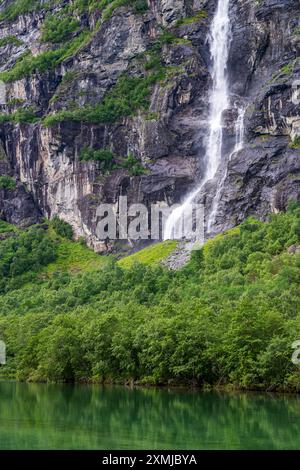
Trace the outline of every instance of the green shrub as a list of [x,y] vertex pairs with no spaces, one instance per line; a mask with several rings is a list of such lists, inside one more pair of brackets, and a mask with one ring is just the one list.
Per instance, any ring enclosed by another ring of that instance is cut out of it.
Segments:
[[27,52],[19,59],[11,70],[0,73],[0,79],[6,82],[11,82],[19,80],[36,72],[45,72],[54,68],[67,58],[75,54],[89,39],[91,34],[90,31],[84,31],[72,41],[57,49],[46,51],[36,56],[33,56]]
[[13,120],[14,122],[23,123],[34,123],[38,121],[39,119],[36,115],[35,111],[30,107],[26,108],[21,108],[16,111],[13,115]]
[[14,232],[16,231],[16,227],[13,225],[1,219],[0,220],[0,234],[8,232]]
[[11,177],[6,175],[0,175],[0,189],[13,190],[16,188],[16,184],[15,180]]
[[199,10],[194,16],[188,17],[183,18],[177,21],[176,26],[179,26],[177,27],[184,25],[192,24],[196,22],[200,21],[206,18],[207,16],[207,12],[204,10]]
[[129,154],[127,157],[122,160],[122,167],[126,169],[128,172],[130,176],[138,176],[146,173],[147,171],[143,166],[139,160],[133,155]]
[[60,17],[53,15],[47,17],[43,25],[42,30],[42,36],[41,38],[43,42],[49,42],[55,44],[61,43],[65,41],[69,40],[73,33],[78,30],[80,24],[78,20],[74,18],[67,16]]
[[45,126],[51,126],[64,121],[68,121],[85,122],[93,124],[104,123],[111,123],[115,122],[120,118],[133,115],[139,109],[146,109],[149,105],[149,98],[151,90],[151,85],[162,77],[161,72],[156,71],[150,75],[143,77],[134,77],[124,76],[120,77],[116,85],[111,90],[106,93],[102,103],[95,106],[90,105],[72,110],[65,110],[50,114],[44,119]]
[[295,61],[291,61],[291,62],[287,64],[282,67],[280,72],[287,75],[291,75],[293,73],[295,66]]
[[73,237],[73,230],[70,224],[62,220],[57,216],[54,216],[54,217],[51,222],[52,225],[57,234],[60,236],[71,240]]
[[33,108],[29,107],[27,108],[21,108],[16,111],[13,113],[4,113],[0,114],[0,123],[10,122],[23,123],[32,123],[30,124],[37,122],[39,119],[36,114]]
[[68,83],[72,82],[75,78],[77,74],[75,71],[69,71],[65,73],[62,78],[62,82],[61,82],[62,84],[67,83]]
[[0,47],[7,46],[5,45],[11,44],[17,46],[21,45],[24,43],[15,36],[10,35],[5,37],[1,39],[0,40]]
[[0,21],[4,20],[8,21],[12,21],[16,19],[19,15],[29,13],[35,11],[43,7],[41,0],[15,0],[12,4],[7,7],[4,11],[0,13]]
[[95,161],[99,163],[99,168],[104,172],[111,171],[115,166],[114,161],[115,157],[111,150],[107,149],[101,149],[95,150],[88,147],[85,147],[81,152],[79,157],[81,161]]
[[11,82],[19,80],[25,77],[30,75],[34,72],[44,72],[55,67],[59,62],[62,55],[62,50],[59,49],[55,50],[46,51],[36,57],[27,52],[17,61],[13,68],[7,71],[0,73],[0,79],[6,82]]
[[[56,255],[54,242],[49,238],[44,230],[36,226],[24,232],[19,232],[18,236],[10,238],[0,242],[0,292],[6,289],[10,283],[10,279],[15,279],[25,273],[29,273],[29,277],[33,273],[54,260]],[[15,287],[17,286],[17,282],[15,282]]]
[[289,146],[291,147],[289,148],[296,149],[300,149],[300,136],[296,136],[292,142],[291,142]]
[[116,9],[122,6],[130,6],[135,13],[143,13],[147,11],[148,5],[146,0],[103,0],[99,2],[98,7],[102,12],[102,19],[105,21],[109,19],[113,14]]
[[[147,0],[135,0],[133,3],[134,12],[137,13],[145,13],[148,9],[148,5]],[[131,4],[131,2],[129,3]]]

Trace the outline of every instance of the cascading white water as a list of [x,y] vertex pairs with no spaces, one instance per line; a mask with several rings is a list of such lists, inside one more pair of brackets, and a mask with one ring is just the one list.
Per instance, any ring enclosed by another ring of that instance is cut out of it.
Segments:
[[[242,150],[244,143],[244,120],[246,109],[247,108],[243,107],[238,109],[238,117],[235,124],[235,133],[236,139],[235,146],[233,151],[230,155],[228,161],[230,162],[234,154]],[[209,216],[208,215],[207,228],[207,232],[210,233],[215,222],[219,203],[220,202],[222,190],[224,186],[224,183],[228,174],[228,169],[226,168],[223,178],[219,185],[213,201]]]
[[199,185],[187,198],[183,204],[172,212],[167,221],[164,232],[164,240],[172,239],[177,224],[182,223],[182,219],[185,212],[192,203],[194,199],[208,181],[214,178],[221,161],[222,153],[223,127],[222,119],[223,113],[229,106],[229,95],[227,77],[227,65],[229,53],[230,31],[229,4],[230,0],[218,0],[217,9],[211,26],[210,37],[210,49],[212,61],[212,76],[213,84],[210,95],[210,107],[209,134],[206,146],[205,163],[206,167],[204,176]]
[[236,153],[243,149],[244,143],[244,136],[245,132],[244,121],[246,109],[245,107],[242,107],[238,109],[238,116],[235,127],[236,138],[236,142],[234,150],[232,154]]

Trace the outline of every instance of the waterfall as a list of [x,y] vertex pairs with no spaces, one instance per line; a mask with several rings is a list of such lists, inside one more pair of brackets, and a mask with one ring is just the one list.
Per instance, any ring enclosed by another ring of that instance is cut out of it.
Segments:
[[235,127],[236,138],[236,142],[234,150],[232,155],[238,152],[243,149],[244,141],[244,136],[245,130],[244,125],[244,121],[246,109],[245,107],[240,107],[242,108],[238,108],[238,116]]
[[[244,119],[246,110],[245,106],[240,108],[238,108],[238,116],[235,125],[235,133],[236,139],[235,146],[233,151],[230,155],[228,161],[229,163],[231,160],[233,155],[243,149],[244,141]],[[219,203],[221,199],[221,195],[223,187],[224,187],[224,183],[228,174],[228,170],[227,166],[224,175],[219,185],[213,201],[209,216],[208,215],[207,228],[207,232],[210,233],[215,222]]]
[[211,26],[210,35],[210,50],[212,62],[212,87],[209,100],[210,108],[209,129],[208,138],[206,143],[205,162],[205,173],[199,185],[187,198],[183,204],[172,212],[167,221],[164,233],[164,239],[172,239],[175,230],[177,226],[181,222],[186,209],[190,206],[205,184],[215,176],[221,161],[222,155],[223,125],[222,121],[223,113],[229,106],[229,94],[227,76],[227,66],[229,54],[230,32],[229,5],[230,0],[218,0],[217,9]]

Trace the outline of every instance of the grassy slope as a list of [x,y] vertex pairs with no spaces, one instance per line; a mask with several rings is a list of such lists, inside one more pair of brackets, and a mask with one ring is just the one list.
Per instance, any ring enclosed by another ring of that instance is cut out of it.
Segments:
[[57,239],[58,246],[57,249],[57,259],[43,269],[43,272],[50,275],[57,271],[74,273],[79,272],[85,272],[98,269],[102,266],[106,264],[109,258],[107,257],[98,255],[84,245],[79,242],[75,242],[64,239]]
[[[102,256],[97,254],[80,242],[76,242],[58,237],[52,231],[51,237],[55,239],[58,244],[57,251],[57,259],[52,263],[43,269],[43,273],[51,275],[55,272],[68,272],[70,273],[85,272],[96,270],[107,264],[112,256]],[[140,263],[148,266],[157,265],[170,255],[177,245],[177,241],[165,241],[167,242],[157,243],[145,248],[133,254],[120,259],[117,263],[120,267],[127,269],[132,267],[136,263]]]
[[139,263],[147,265],[156,265],[160,263],[172,253],[177,246],[177,241],[164,241],[166,242],[157,243],[139,251],[118,261],[118,265],[123,268],[128,268],[132,267],[135,263]]
[[2,220],[0,220],[0,234],[3,234],[9,232],[16,232],[17,230],[15,226],[8,223]]

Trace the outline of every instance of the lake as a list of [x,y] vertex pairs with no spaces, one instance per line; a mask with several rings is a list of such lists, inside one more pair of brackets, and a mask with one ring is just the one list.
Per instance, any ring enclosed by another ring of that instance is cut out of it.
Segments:
[[159,389],[131,389],[116,387],[28,384],[9,382],[0,382],[0,449],[105,449],[109,450],[122,449],[178,449],[300,449],[300,397],[283,395],[197,392]]

